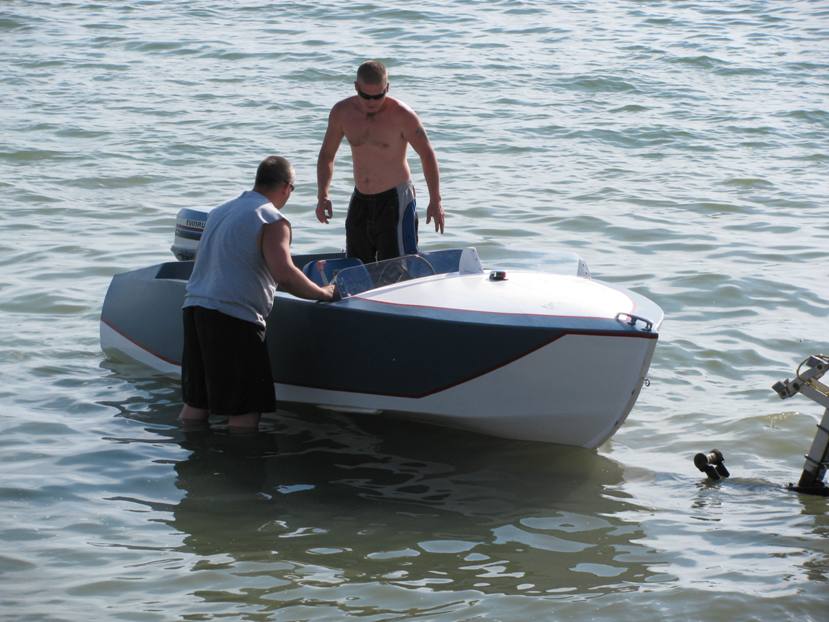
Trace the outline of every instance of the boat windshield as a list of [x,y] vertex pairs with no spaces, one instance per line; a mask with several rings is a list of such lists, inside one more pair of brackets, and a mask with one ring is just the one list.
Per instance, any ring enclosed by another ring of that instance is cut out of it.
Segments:
[[370,264],[355,266],[341,270],[332,281],[336,286],[339,297],[346,298],[373,289],[396,283],[433,275],[437,272],[431,262],[421,255],[407,255]]

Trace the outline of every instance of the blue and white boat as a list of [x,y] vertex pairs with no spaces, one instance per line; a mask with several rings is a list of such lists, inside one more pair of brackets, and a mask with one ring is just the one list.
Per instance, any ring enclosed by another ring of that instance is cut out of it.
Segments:
[[[592,278],[583,260],[573,253],[552,254],[544,271],[484,269],[474,248],[426,252],[367,265],[335,253],[294,256],[294,262],[319,283],[335,282],[341,298],[329,303],[308,301],[278,291],[267,335],[278,403],[298,403],[335,411],[380,416],[395,415],[500,437],[594,448],[610,438],[623,423],[637,399],[653,355],[664,313],[654,302],[631,291]],[[182,209],[177,222],[175,252],[179,260],[115,275],[106,294],[101,317],[101,346],[108,356],[134,360],[161,374],[179,376],[182,342],[180,309],[206,214]]]

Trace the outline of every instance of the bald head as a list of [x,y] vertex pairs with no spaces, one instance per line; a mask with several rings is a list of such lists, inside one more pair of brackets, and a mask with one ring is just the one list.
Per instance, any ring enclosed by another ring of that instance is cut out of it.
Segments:
[[255,187],[269,191],[277,190],[281,184],[293,184],[294,178],[294,170],[291,164],[286,158],[279,156],[272,155],[265,158],[259,165],[256,176]]
[[357,80],[367,85],[385,85],[388,79],[388,75],[386,67],[380,61],[370,60],[360,65],[357,71]]

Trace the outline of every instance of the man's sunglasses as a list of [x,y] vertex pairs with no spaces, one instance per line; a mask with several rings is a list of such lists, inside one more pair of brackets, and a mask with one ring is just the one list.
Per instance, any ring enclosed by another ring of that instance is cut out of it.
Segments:
[[379,100],[386,96],[388,89],[388,84],[385,89],[380,93],[375,95],[371,95],[364,92],[357,87],[357,92],[360,97],[367,100]]

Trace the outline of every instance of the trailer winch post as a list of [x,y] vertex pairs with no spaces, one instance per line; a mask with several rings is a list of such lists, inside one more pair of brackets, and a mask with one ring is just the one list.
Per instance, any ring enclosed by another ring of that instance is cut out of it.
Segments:
[[[806,455],[803,471],[797,485],[789,484],[788,489],[802,493],[829,496],[829,488],[823,482],[829,460],[829,387],[818,380],[829,370],[829,355],[812,355],[798,366],[795,378],[791,380],[786,379],[776,383],[772,387],[783,400],[800,393],[823,406],[825,410],[821,422],[817,424],[817,431],[809,451]],[[805,371],[800,373],[805,366]]]

